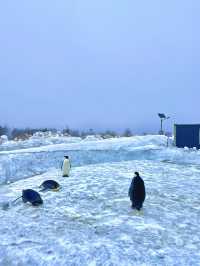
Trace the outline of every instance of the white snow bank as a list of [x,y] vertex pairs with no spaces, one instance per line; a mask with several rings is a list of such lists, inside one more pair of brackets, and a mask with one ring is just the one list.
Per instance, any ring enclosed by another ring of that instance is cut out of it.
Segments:
[[[167,138],[163,136],[139,136],[141,137],[122,138],[97,141],[83,141],[76,143],[52,145],[43,147],[24,149],[25,150],[8,151],[0,152],[0,183],[4,183],[6,181],[13,181],[43,173],[54,167],[60,168],[64,155],[68,155],[71,157],[72,167],[77,166],[100,163],[111,162],[116,162],[132,160],[144,160],[165,161],[182,164],[200,164],[200,151],[182,149],[178,149],[171,146],[166,148]],[[171,138],[170,141],[172,143]]]
[[[199,205],[200,177],[200,169],[195,166],[185,166],[149,161],[134,161],[128,162],[100,164],[74,168],[70,177],[65,179],[61,177],[56,169],[41,176],[37,176],[8,185],[0,186],[1,201],[5,201],[13,199],[19,196],[23,188],[31,188],[36,189],[41,182],[47,179],[56,179],[62,186],[62,191],[41,193],[45,204],[41,207],[37,208],[24,204],[20,201],[7,212],[0,210],[0,265],[19,266],[67,266],[78,265],[82,266],[105,265],[111,266],[170,265],[199,265],[200,257],[200,209]],[[127,193],[134,170],[140,171],[146,184],[147,196],[143,211],[139,213],[130,209]]]
[[[5,151],[1,151],[0,154],[8,154],[12,153],[12,154],[28,152],[45,152],[49,151],[70,150],[118,150],[122,149],[127,150],[131,150],[140,147],[153,148],[162,147],[166,147],[167,145],[167,137],[158,135],[151,135],[147,136],[140,136],[116,138],[103,140],[96,140],[95,142],[94,138],[92,141],[84,140],[80,141],[79,137],[78,140],[70,143],[66,143],[44,146],[45,147],[27,148],[24,152],[24,150]],[[169,141],[169,145],[171,146],[173,141],[170,137]]]
[[82,140],[85,141],[93,141],[102,140],[104,139],[100,136],[102,135],[88,135]]
[[51,135],[49,136],[47,135],[46,137],[42,135],[42,136],[36,134],[26,140],[10,141],[5,141],[1,143],[1,140],[0,143],[0,151],[9,151],[21,149],[25,149],[33,147],[38,147],[56,144],[65,143],[69,143],[80,142],[82,139],[78,137],[66,137],[64,136],[62,137],[58,135],[52,136]]
[[76,166],[107,162],[115,162],[124,160],[145,159],[158,159],[158,152],[163,149],[166,149],[166,144],[167,138],[163,136],[144,136],[142,137],[122,138],[97,141],[83,141],[76,143],[52,145],[41,147],[12,151],[8,151],[0,152],[0,183],[7,181],[13,181],[21,179],[45,172],[54,167],[60,168],[64,155],[69,155],[71,158],[72,166]]
[[1,145],[8,142],[8,137],[5,135],[1,135],[0,138],[0,145]]

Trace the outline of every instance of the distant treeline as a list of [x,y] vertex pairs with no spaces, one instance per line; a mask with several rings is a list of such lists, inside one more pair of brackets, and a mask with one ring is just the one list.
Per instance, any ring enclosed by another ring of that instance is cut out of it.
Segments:
[[19,139],[26,139],[32,136],[37,132],[51,132],[55,134],[62,134],[68,136],[80,137],[83,138],[89,135],[99,135],[103,137],[116,137],[121,136],[128,137],[133,136],[133,135],[130,129],[125,129],[125,131],[121,134],[120,134],[115,131],[111,130],[107,130],[100,132],[96,132],[96,131],[92,129],[86,130],[88,131],[76,130],[67,127],[62,130],[59,130],[55,128],[14,128],[12,129],[6,126],[0,126],[0,136],[3,135],[7,135],[10,140]]

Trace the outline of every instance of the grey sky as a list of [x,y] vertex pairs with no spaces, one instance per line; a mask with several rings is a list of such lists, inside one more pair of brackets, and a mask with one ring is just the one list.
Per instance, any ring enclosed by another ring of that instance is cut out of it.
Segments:
[[32,1],[12,0],[10,1],[1,1],[0,6],[0,124],[6,123],[12,126],[54,126],[61,127],[68,125],[74,128],[119,129],[130,127],[136,132],[153,131],[157,130],[158,125],[157,112],[166,112],[174,118],[167,123],[169,130],[173,122],[200,122],[198,107],[200,95],[200,36],[199,32],[200,20],[200,1],[171,0],[165,1],[104,0],[99,1],[89,0],[75,0],[71,1],[61,0],[36,0]]

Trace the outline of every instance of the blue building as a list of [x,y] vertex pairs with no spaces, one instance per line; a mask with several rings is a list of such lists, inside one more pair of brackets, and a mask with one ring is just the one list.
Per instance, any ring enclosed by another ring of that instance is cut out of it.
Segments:
[[198,149],[200,149],[200,124],[175,124],[174,127],[174,135],[175,145],[180,148],[186,147],[191,148],[195,147]]

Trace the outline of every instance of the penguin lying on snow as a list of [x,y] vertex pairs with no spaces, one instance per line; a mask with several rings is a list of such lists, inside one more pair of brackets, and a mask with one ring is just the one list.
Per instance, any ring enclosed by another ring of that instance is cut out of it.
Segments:
[[28,202],[32,204],[33,206],[37,206],[43,204],[43,201],[39,193],[31,189],[25,189],[27,190],[23,190],[22,193],[22,199],[24,203]]
[[44,203],[43,202],[43,201],[39,193],[38,192],[31,189],[25,189],[27,190],[22,190],[22,196],[21,196],[14,200],[10,202],[7,202],[2,205],[2,209],[4,210],[8,210],[12,205],[13,204],[17,201],[22,198],[23,202],[25,203],[29,202],[30,203],[34,206],[38,206]]
[[43,191],[50,190],[57,191],[61,188],[60,187],[59,183],[54,180],[47,180],[43,182],[40,186],[41,190],[39,191]]

